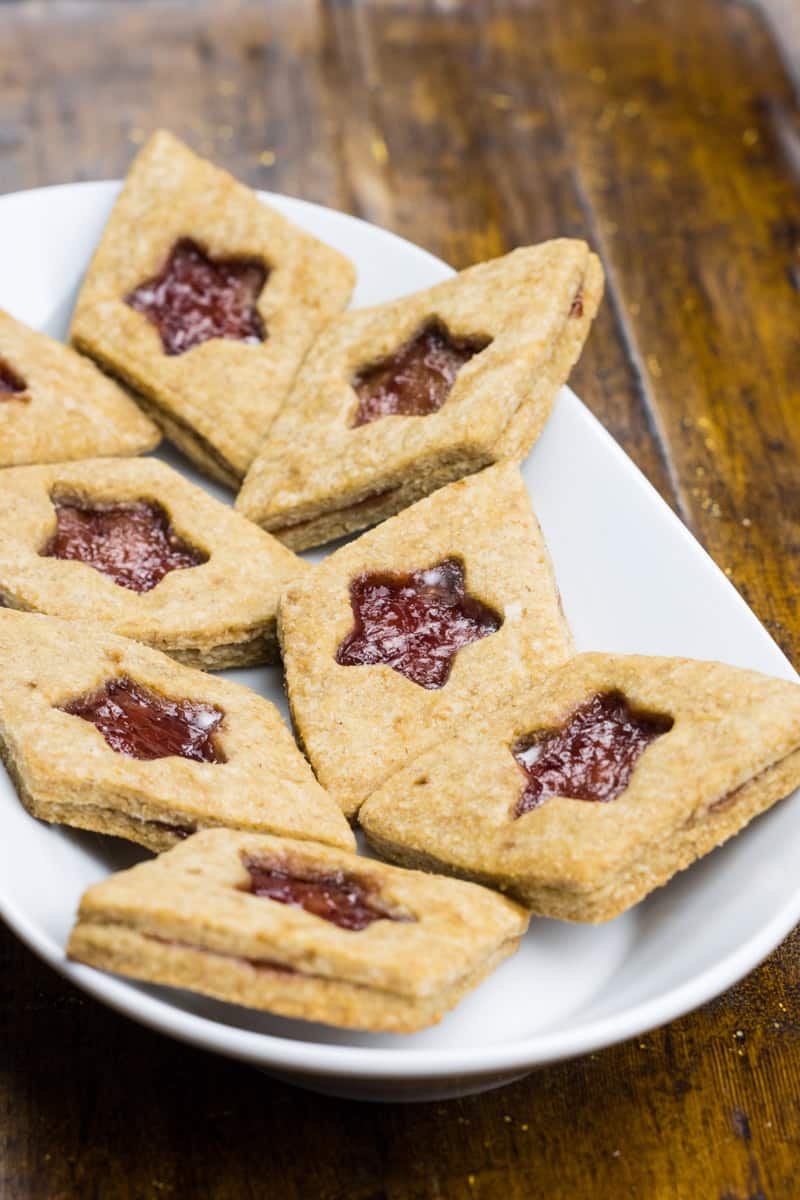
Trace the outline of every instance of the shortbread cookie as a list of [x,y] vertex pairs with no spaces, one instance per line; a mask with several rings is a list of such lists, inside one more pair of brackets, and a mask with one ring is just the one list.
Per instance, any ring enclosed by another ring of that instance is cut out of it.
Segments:
[[515,949],[528,923],[525,911],[504,898],[474,885],[403,870],[317,844],[220,830],[197,834],[181,847],[94,885],[83,896],[67,955],[92,966],[149,981],[184,988],[249,1007],[336,1026],[378,1031],[410,1032],[435,1023]]
[[463,724],[474,710],[488,710],[569,656],[573,644],[561,607],[549,557],[518,468],[512,464],[500,464],[443,489],[338,551],[285,591],[279,607],[279,629],[294,725],[320,780],[350,816],[383,779],[442,736],[443,730]]
[[540,915],[595,923],[613,918],[743,828],[753,818],[800,785],[800,685],[709,661],[595,654],[578,655],[539,686],[522,690],[502,709],[428,751],[382,785],[362,806],[359,816],[370,842],[391,860],[482,881],[509,893]]
[[318,784],[274,706],[246,688],[182,666],[157,651],[103,631],[98,625],[0,609],[0,752],[27,810],[40,819],[126,838],[158,851],[202,828],[221,826],[307,838],[351,848],[354,839],[339,809]]
[[51,338],[32,329],[0,310],[0,467],[81,459],[97,455],[130,456],[153,449],[160,441],[160,432],[121,388],[74,350]]
[[292,225],[242,184],[195,154],[163,130],[153,135],[134,162],[81,288],[70,333],[77,346],[138,391],[142,403],[173,441],[208,474],[236,487],[287,393],[298,366],[323,326],[348,303],[355,272],[346,257]]
[[580,352],[602,295],[601,263],[583,242],[564,239],[519,249],[506,256],[473,267],[435,287],[377,307],[348,313],[333,323],[314,346],[250,470],[236,503],[241,512],[299,550],[381,521],[444,484],[504,458],[522,459],[540,434],[558,392]]
[[114,632],[151,645],[192,666],[214,669],[277,661],[276,613],[279,594],[289,581],[309,568],[273,538],[154,458],[121,460],[90,460],[76,464],[11,469],[0,473],[0,593],[9,607],[67,618],[94,620]]

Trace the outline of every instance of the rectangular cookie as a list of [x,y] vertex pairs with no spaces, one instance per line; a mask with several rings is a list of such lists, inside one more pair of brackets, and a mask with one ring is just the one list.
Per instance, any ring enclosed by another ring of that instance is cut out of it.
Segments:
[[488,710],[572,654],[572,642],[543,538],[517,465],[507,462],[453,483],[340,549],[287,588],[280,600],[278,622],[289,700],[296,731],[321,782],[352,818],[362,801],[388,776],[453,727],[458,728],[476,711]]
[[73,344],[136,390],[145,409],[158,421],[167,436],[206,473],[236,488],[286,395],[302,359],[325,324],[346,305],[354,282],[354,268],[343,255],[291,224],[244,185],[200,157],[166,131],[155,132],[134,160],[79,293],[71,328]]
[[309,567],[278,542],[155,458],[133,459],[96,459],[54,466],[15,468],[0,472],[0,593],[7,607],[71,619],[94,621],[108,630],[155,647],[192,666],[215,670],[277,661],[276,613],[279,595],[287,583]]
[[0,468],[29,464],[59,462],[103,455],[118,456],[137,455],[154,448],[160,440],[159,428],[143,414],[128,394],[86,359],[66,345],[28,327],[0,309]]
[[152,982],[184,988],[255,1009],[346,1028],[407,1033],[434,1024],[515,949],[527,925],[527,914],[512,902],[474,885],[403,870],[311,842],[216,830],[198,834],[170,852],[96,884],[84,894],[68,948],[68,957],[92,966]]
[[324,841],[348,849],[355,843],[339,808],[318,784],[274,705],[245,687],[180,665],[160,652],[104,631],[99,625],[0,609],[0,754],[29,813],[43,820],[125,838],[159,852],[200,829],[220,826]]
[[383,520],[443,485],[503,459],[522,460],[540,434],[558,392],[582,348],[602,295],[603,271],[599,261],[583,241],[562,239],[516,250],[504,257],[474,266],[434,287],[376,307],[349,312],[332,323],[313,347],[249,471],[236,503],[241,512],[296,550],[319,544]]
[[391,861],[454,874],[499,888],[544,917],[595,922],[611,920],[742,829],[751,819],[800,786],[800,685],[714,662],[592,653],[577,656],[537,685],[524,689],[489,717],[429,750],[381,785],[361,807],[359,818],[371,844]]

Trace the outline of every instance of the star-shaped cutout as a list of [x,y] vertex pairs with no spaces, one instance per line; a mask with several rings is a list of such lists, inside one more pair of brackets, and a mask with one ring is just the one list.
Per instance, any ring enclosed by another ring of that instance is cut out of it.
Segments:
[[431,567],[406,575],[364,574],[354,580],[350,588],[355,627],[337,648],[336,661],[342,665],[387,665],[426,689],[442,688],[449,678],[454,658],[459,649],[497,631],[503,622],[499,614],[466,592],[464,565],[456,559],[448,558]]
[[173,699],[160,694],[126,676],[109,680],[97,690],[80,696],[60,707],[62,711],[94,724],[112,750],[130,757],[146,760],[177,756],[199,762],[215,763],[224,762],[225,758],[213,741],[213,735],[223,718],[223,711],[213,705],[185,699]]
[[382,904],[365,882],[353,875],[341,870],[325,872],[292,867],[286,860],[276,863],[245,857],[244,865],[250,876],[252,893],[257,896],[304,910],[342,928],[352,931],[361,931],[376,920],[409,920],[413,918],[392,911]]
[[217,260],[210,258],[199,245],[190,239],[184,238],[177,241],[161,273],[140,285],[125,298],[127,304],[145,316],[159,331],[165,353],[172,356],[179,355],[212,338],[225,338],[253,343],[264,341],[266,330],[255,305],[268,276],[268,271],[262,263],[241,259]]
[[440,321],[432,321],[422,328],[393,354],[384,359],[359,369],[351,383],[360,400],[354,422],[355,427],[392,415],[422,416],[437,411],[444,405],[459,371],[473,356],[487,347],[489,341],[484,338],[454,338]]
[[173,529],[168,515],[161,505],[149,502],[91,505],[76,499],[54,500],[57,522],[55,534],[43,552],[43,556],[84,562],[111,579],[118,585],[140,593],[151,591],[170,571],[194,567],[207,561],[207,556],[181,539]]
[[555,796],[590,801],[607,802],[617,798],[626,788],[637,761],[651,743],[672,728],[673,720],[666,715],[634,713],[621,693],[612,692],[596,695],[577,708],[561,728],[523,737],[511,750],[528,779],[514,812],[514,817],[520,817]]

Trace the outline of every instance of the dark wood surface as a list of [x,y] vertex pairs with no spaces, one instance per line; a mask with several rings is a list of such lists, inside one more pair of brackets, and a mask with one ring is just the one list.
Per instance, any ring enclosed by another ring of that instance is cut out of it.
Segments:
[[[358,3],[299,0],[6,0],[0,4],[0,192],[60,181],[117,176],[151,128],[164,124],[251,183],[346,209],[398,231],[459,266],[561,232],[589,237],[605,260],[609,293],[573,384],[726,571],[789,656],[800,661],[800,341],[796,329],[800,286],[800,11],[796,0],[770,0],[766,8],[733,0],[441,0]],[[628,1044],[545,1070],[501,1091],[445,1104],[372,1107],[313,1096],[143,1030],[66,986],[5,931],[0,931],[0,1198],[6,1199],[189,1197],[372,1200],[418,1198],[636,1197],[792,1200],[800,1194],[800,942],[797,932],[742,984],[692,1016]]]

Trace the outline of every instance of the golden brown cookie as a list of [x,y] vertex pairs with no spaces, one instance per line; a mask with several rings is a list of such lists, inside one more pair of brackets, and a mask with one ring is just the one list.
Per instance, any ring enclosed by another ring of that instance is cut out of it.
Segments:
[[161,438],[158,428],[146,417],[120,387],[74,350],[28,327],[0,309],[0,467],[80,459],[101,455],[135,455],[154,448]]
[[308,569],[306,564],[270,536],[154,458],[100,459],[54,466],[15,468],[0,473],[0,594],[8,607],[67,618],[96,621],[111,631],[151,645],[192,666],[214,669],[277,661],[276,615],[278,596],[289,581]]
[[344,256],[291,224],[230,175],[197,156],[167,132],[156,132],[134,160],[80,291],[70,333],[76,346],[132,386],[170,439],[210,475],[232,486],[238,486],[311,343],[328,321],[346,305],[354,282],[354,268]]
[[385,782],[362,806],[359,817],[371,843],[393,861],[475,879],[506,891],[540,915],[595,923],[613,918],[743,828],[750,820],[800,785],[800,686],[715,662],[592,653],[574,658],[537,687],[526,688],[488,719],[439,744]]
[[443,730],[461,725],[474,711],[487,710],[569,656],[573,649],[545,544],[517,466],[501,464],[444,488],[341,549],[283,592],[278,618],[289,700],[296,730],[321,782],[351,816],[382,780],[443,735]]
[[311,842],[216,830],[198,834],[170,852],[92,886],[84,895],[68,947],[69,957],[105,970],[187,989],[284,1016],[373,1031],[410,1032],[435,1023],[515,949],[527,925],[527,913],[508,900],[477,886],[396,868]]
[[105,632],[98,625],[0,609],[0,752],[27,810],[40,819],[122,837],[160,851],[198,829],[222,826],[319,840],[350,849],[354,839],[339,809],[318,784],[274,706],[245,687],[182,666],[157,651]]
[[386,304],[349,313],[332,323],[314,346],[248,474],[236,503],[240,511],[297,550],[373,525],[447,483],[501,459],[522,459],[540,434],[558,392],[580,352],[601,298],[603,275],[600,262],[584,242],[564,239],[524,248],[470,268],[440,285]]

